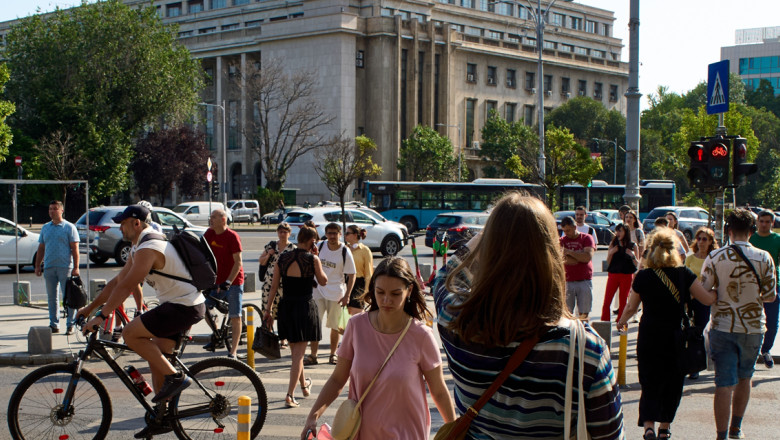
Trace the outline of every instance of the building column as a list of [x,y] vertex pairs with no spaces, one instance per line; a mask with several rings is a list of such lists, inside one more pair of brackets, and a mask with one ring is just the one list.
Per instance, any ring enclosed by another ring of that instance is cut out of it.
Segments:
[[[227,127],[223,127],[223,119],[227,125],[227,103],[221,108],[214,108],[214,112],[213,116],[214,120],[214,139],[217,146],[216,151],[216,160],[219,170],[218,176],[220,185],[224,182],[228,182],[229,177],[228,173],[227,164],[223,162],[223,151],[227,148],[226,141],[224,134]],[[216,61],[214,78],[216,89],[215,100],[215,104],[223,106],[223,81],[225,76],[223,70],[223,56],[217,56]],[[220,187],[220,193],[228,188]],[[223,114],[218,113],[223,112]]]
[[[412,32],[413,40],[411,53],[407,57],[407,70],[410,60],[413,64],[411,83],[412,87],[407,88],[407,108],[411,108],[411,111],[407,113],[408,117],[407,120],[413,123],[407,125],[410,133],[417,124],[421,115],[418,115],[419,98],[419,78],[421,74],[419,70],[419,53],[420,49],[419,32],[419,22],[410,18],[410,27]],[[407,75],[407,80],[410,78]],[[408,98],[411,94],[411,99]]]
[[239,130],[241,137],[240,146],[241,144],[241,154],[244,158],[243,163],[243,174],[253,174],[253,163],[251,160],[251,155],[247,148],[246,136],[244,134],[246,128],[247,112],[247,107],[245,90],[246,86],[246,67],[247,55],[245,52],[240,54],[240,72],[241,76],[240,85],[240,113]]
[[[436,120],[434,119],[435,111],[434,107],[436,103],[435,90],[436,92],[435,79],[435,75],[436,65],[435,61],[436,49],[436,42],[435,25],[432,21],[428,21],[428,31],[430,38],[430,47],[427,56],[427,62],[426,64],[430,66],[427,77],[428,91],[426,98],[426,103],[425,108],[426,114],[423,120],[426,124],[435,129]],[[441,80],[441,66],[439,66],[440,72],[439,72]]]

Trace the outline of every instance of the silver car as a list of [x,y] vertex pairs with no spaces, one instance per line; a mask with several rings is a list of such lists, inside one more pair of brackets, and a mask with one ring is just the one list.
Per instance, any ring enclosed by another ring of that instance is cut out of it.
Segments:
[[669,212],[675,212],[679,223],[677,228],[682,232],[689,243],[691,242],[697,230],[702,227],[706,227],[710,220],[710,214],[704,209],[697,207],[671,206],[664,206],[662,207],[657,207],[650,211],[643,221],[643,228],[645,233],[648,233],[655,228],[654,222],[656,218],[664,216]]
[[[122,212],[127,207],[123,206],[106,206],[89,209],[89,230],[87,230],[86,222],[87,214],[82,215],[76,224],[80,239],[80,248],[82,253],[86,253],[88,248],[88,255],[91,261],[96,264],[103,264],[110,258],[114,258],[119,266],[125,266],[130,252],[130,243],[123,240],[119,225],[113,222],[112,218]],[[161,225],[165,235],[170,237],[174,226],[181,230],[186,229],[201,235],[206,232],[207,228],[195,226],[169,209],[155,206],[152,211],[152,220]]]

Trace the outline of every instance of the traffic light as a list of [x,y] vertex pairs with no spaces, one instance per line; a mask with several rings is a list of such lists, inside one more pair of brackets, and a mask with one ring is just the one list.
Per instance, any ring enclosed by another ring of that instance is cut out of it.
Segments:
[[704,188],[707,184],[709,173],[707,163],[709,155],[705,141],[696,141],[691,143],[688,151],[688,155],[690,159],[690,167],[687,175],[689,179],[691,187],[696,188]]
[[745,163],[747,151],[746,139],[738,136],[733,141],[732,177],[732,182],[735,187],[746,183],[746,176],[757,172],[757,165],[753,163]]
[[729,185],[730,143],[728,139],[721,136],[716,136],[707,140],[709,154],[708,161],[708,186],[713,187],[725,187]]

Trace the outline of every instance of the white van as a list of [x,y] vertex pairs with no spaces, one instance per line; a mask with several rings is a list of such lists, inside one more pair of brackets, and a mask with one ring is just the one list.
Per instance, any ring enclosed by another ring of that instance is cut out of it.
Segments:
[[221,202],[195,201],[197,202],[189,202],[181,203],[172,210],[177,213],[195,225],[208,226],[209,218],[211,212],[216,209],[221,209],[226,211],[228,218],[228,225],[233,222],[231,209],[226,209]]

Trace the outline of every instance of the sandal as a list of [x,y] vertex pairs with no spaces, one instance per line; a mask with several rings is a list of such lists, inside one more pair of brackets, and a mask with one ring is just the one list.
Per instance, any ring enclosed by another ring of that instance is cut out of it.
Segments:
[[280,349],[288,349],[289,347],[289,346],[286,340],[285,340],[280,343]]
[[337,357],[335,354],[331,354],[329,358],[329,363],[333,365],[336,365],[337,363]]
[[295,408],[299,407],[299,403],[296,401],[294,397],[289,394],[287,394],[285,400],[285,406],[288,408]]
[[643,439],[648,440],[657,440],[657,438],[655,432],[653,428],[646,428],[643,437]]
[[306,366],[315,365],[319,364],[317,358],[311,355],[309,355],[304,357],[303,361],[303,365]]
[[658,439],[668,439],[672,437],[670,429],[667,429],[659,428],[658,433]]
[[312,381],[311,378],[305,378],[304,382],[305,384],[304,386],[302,383],[301,388],[303,397],[308,397],[310,394],[310,390],[312,385]]

